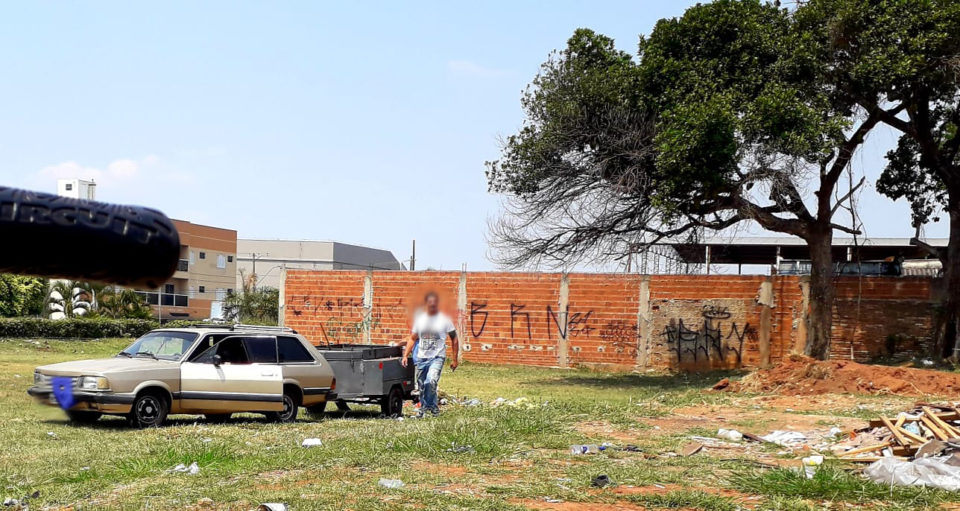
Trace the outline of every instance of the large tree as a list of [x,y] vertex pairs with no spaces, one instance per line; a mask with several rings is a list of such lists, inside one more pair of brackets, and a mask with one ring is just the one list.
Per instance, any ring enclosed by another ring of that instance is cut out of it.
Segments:
[[935,347],[939,356],[954,356],[960,334],[960,3],[955,0],[910,0],[888,1],[846,0],[815,0],[805,8],[812,26],[821,28],[820,36],[824,39],[834,65],[832,72],[840,90],[856,100],[859,107],[880,112],[880,120],[901,134],[897,146],[887,154],[888,164],[878,184],[878,189],[892,198],[904,198],[911,202],[916,227],[936,218],[941,207],[946,210],[950,223],[948,252],[935,254],[944,262],[944,304]]
[[829,356],[834,293],[831,248],[834,230],[857,233],[857,229],[834,222],[834,215],[864,181],[841,180],[868,133],[881,121],[883,114],[875,105],[862,105],[836,90],[833,80],[833,57],[823,36],[811,33],[823,19],[804,14],[805,4],[792,11],[755,0],[722,0],[689,8],[681,18],[660,20],[649,36],[641,39],[637,58],[616,49],[611,39],[581,28],[562,51],[551,56],[522,98],[527,120],[519,132],[505,141],[501,159],[487,163],[489,187],[508,196],[507,213],[493,226],[493,239],[505,266],[544,262],[567,264],[586,255],[612,258],[668,238],[698,236],[703,230],[720,230],[749,220],[768,230],[798,236],[808,243],[812,260],[806,353],[819,359]]

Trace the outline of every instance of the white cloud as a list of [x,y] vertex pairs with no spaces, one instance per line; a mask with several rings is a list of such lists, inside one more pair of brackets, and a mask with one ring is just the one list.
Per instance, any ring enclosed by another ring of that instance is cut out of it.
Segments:
[[487,67],[472,61],[466,60],[451,60],[447,62],[447,68],[449,72],[458,75],[487,78],[497,77],[506,74],[506,71],[499,69]]
[[56,180],[60,179],[75,178],[95,181],[99,184],[114,187],[119,187],[129,183],[133,183],[146,176],[143,170],[158,166],[161,162],[157,155],[149,155],[139,160],[125,158],[113,160],[103,168],[82,165],[75,161],[67,161],[44,167],[28,180],[30,185],[39,190],[51,191],[55,189]]

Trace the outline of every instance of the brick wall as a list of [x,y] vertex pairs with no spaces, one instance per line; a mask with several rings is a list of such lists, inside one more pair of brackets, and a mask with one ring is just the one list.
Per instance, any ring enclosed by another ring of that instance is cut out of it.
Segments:
[[[759,366],[775,362],[804,345],[805,279],[796,276],[654,275],[462,272],[387,272],[288,270],[284,279],[282,313],[285,324],[298,330],[314,343],[400,343],[409,335],[410,319],[427,291],[438,292],[442,305],[457,324],[464,359],[479,362],[549,366],[592,366],[621,369],[646,368],[699,370]],[[933,317],[932,281],[928,278],[839,278],[832,357],[865,360],[886,353],[889,347],[920,352],[927,348]]]

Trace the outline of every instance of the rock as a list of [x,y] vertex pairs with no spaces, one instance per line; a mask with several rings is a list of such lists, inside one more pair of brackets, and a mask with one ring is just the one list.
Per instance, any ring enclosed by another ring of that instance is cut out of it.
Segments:
[[725,389],[730,386],[730,382],[729,378],[723,378],[712,387],[712,390],[717,391],[719,391]]
[[595,477],[591,480],[591,486],[601,488],[612,486],[615,484],[606,474],[602,474]]
[[203,497],[205,498],[202,498],[197,501],[197,505],[202,508],[209,508],[213,507],[214,503],[213,499],[207,497]]

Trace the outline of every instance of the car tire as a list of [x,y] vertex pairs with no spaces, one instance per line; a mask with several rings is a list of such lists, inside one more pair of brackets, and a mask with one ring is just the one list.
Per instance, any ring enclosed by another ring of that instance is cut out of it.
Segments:
[[402,415],[403,400],[403,390],[398,386],[393,386],[387,396],[381,400],[381,411],[384,416],[391,417],[397,417]]
[[307,411],[312,415],[317,416],[321,416],[325,413],[328,401],[323,401],[323,402],[313,405],[307,408]]
[[144,392],[137,396],[128,415],[128,420],[132,426],[139,428],[159,427],[164,421],[169,411],[169,406],[166,399],[157,393],[149,392]]
[[287,391],[285,391],[282,398],[283,400],[283,410],[279,412],[270,412],[266,414],[269,420],[284,423],[291,423],[296,421],[299,408],[299,403],[296,396]]
[[70,422],[81,424],[90,424],[94,423],[100,419],[103,414],[99,412],[81,411],[74,411],[68,410],[66,413]]
[[350,410],[349,404],[346,401],[342,400],[337,400],[336,402],[336,406],[338,410],[338,411],[345,412],[349,412]]
[[223,413],[221,414],[204,414],[204,420],[209,423],[217,424],[221,424],[229,421],[233,414],[229,413]]

